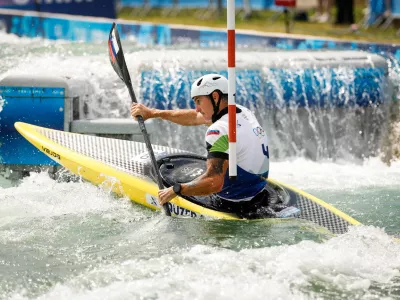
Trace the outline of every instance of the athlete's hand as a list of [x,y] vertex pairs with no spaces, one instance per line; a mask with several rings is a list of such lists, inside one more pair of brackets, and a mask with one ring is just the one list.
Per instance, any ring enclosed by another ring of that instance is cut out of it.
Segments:
[[137,103],[133,103],[131,106],[131,115],[136,121],[138,116],[142,116],[144,120],[146,120],[153,117],[153,110],[149,108],[142,104]]
[[177,196],[173,190],[173,187],[169,187],[169,188],[159,190],[158,195],[159,202],[162,206],[163,205],[167,203]]

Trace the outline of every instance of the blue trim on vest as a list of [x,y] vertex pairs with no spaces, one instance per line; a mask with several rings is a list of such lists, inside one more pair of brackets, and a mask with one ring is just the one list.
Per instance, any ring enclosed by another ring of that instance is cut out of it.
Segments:
[[237,176],[236,180],[232,181],[229,180],[229,170],[225,173],[224,185],[221,191],[217,195],[225,199],[230,199],[234,201],[238,201],[242,199],[251,198],[258,194],[261,190],[265,187],[266,183],[265,179],[268,178],[268,171],[262,174],[252,174],[237,166]]

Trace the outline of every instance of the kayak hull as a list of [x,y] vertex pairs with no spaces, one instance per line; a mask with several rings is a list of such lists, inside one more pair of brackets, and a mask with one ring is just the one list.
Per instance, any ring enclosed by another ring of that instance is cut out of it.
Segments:
[[[15,127],[29,142],[49,157],[70,171],[93,184],[101,186],[121,196],[127,196],[134,202],[155,210],[161,209],[157,199],[158,187],[154,180],[154,175],[145,144],[137,142],[85,135],[55,130],[20,122],[16,122]],[[338,234],[347,232],[349,226],[361,224],[359,222],[327,203],[305,192],[272,179],[267,179],[269,185],[281,193],[285,200],[287,205],[299,207],[300,211],[298,218],[307,220],[324,227],[333,233]],[[232,213],[218,211],[200,202],[194,202],[181,197],[176,197],[168,204],[172,215],[184,217],[207,218],[230,220],[240,220],[238,216]],[[161,146],[152,146],[157,159],[172,155],[191,155],[182,150]]]

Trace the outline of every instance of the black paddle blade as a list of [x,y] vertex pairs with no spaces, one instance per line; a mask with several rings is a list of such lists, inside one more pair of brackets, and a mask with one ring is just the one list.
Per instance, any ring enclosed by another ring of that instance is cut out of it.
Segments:
[[115,23],[113,23],[109,36],[108,44],[109,54],[110,61],[115,71],[122,81],[123,81],[127,84],[131,83],[130,82],[130,76],[126,66],[126,62],[125,61],[118,31],[117,27]]

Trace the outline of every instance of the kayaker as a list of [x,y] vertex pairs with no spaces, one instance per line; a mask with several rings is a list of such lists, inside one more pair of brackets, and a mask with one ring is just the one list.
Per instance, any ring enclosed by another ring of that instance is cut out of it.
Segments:
[[197,196],[203,196],[215,194],[213,205],[221,209],[233,212],[244,218],[274,217],[276,209],[283,209],[278,205],[273,207],[272,202],[276,202],[276,195],[266,182],[269,171],[269,152],[267,134],[251,111],[243,106],[237,105],[236,111],[237,127],[237,179],[231,181],[229,177],[228,164],[228,150],[229,146],[228,137],[228,81],[224,76],[217,74],[208,74],[195,80],[191,88],[191,97],[195,104],[196,109],[163,110],[149,108],[142,104],[131,104],[131,115],[135,118],[140,115],[146,120],[152,118],[158,118],[170,121],[177,124],[186,126],[193,125],[209,125],[205,137],[207,152],[207,168],[206,172],[192,181],[184,184],[177,183],[171,187],[160,190],[158,194],[160,204],[165,204],[178,195]]

